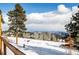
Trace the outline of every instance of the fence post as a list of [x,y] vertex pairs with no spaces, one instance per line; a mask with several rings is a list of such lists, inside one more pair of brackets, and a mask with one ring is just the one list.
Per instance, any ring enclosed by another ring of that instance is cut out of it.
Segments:
[[1,19],[1,13],[0,15],[0,56],[2,53],[2,43],[1,36],[2,32],[1,23],[2,22]]
[[3,47],[4,55],[6,55],[6,45],[3,41]]

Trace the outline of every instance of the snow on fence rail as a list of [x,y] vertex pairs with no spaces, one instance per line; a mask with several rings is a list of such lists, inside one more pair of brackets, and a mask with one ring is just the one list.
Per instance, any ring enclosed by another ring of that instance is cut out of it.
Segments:
[[2,39],[3,43],[3,54],[6,55],[6,46],[16,55],[25,55],[25,54],[12,45],[5,39],[7,38],[0,37]]

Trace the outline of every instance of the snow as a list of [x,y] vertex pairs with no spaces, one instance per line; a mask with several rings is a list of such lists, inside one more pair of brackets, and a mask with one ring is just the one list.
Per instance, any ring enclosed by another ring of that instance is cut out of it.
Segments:
[[14,54],[7,46],[6,50],[6,54],[9,55],[14,55]]
[[[64,42],[60,42],[46,41],[34,39],[20,38],[18,38],[18,45],[16,45],[16,38],[14,37],[8,37],[8,41],[11,42],[9,43],[13,45],[21,51],[25,53],[27,55],[65,55],[69,54],[67,52],[70,50],[65,48],[60,48],[59,46],[62,44],[66,44]],[[77,51],[72,50],[73,53],[71,54],[79,54],[79,52]],[[23,46],[25,43],[25,48],[23,48]],[[9,55],[9,52],[8,53]]]

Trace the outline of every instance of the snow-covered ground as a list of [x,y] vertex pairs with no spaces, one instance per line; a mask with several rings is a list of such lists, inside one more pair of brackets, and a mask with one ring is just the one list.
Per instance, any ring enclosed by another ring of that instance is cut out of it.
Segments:
[[[69,50],[65,48],[62,48],[58,47],[62,44],[66,44],[62,42],[60,42],[46,41],[33,39],[22,38],[18,38],[18,45],[14,44],[16,43],[16,38],[14,37],[8,37],[8,41],[17,48],[21,51],[25,53],[27,55],[65,55],[69,54],[67,53]],[[73,53],[71,54],[79,54],[79,52],[77,51],[72,50]],[[8,54],[10,54],[9,49],[6,50],[8,50],[7,53]],[[25,48],[23,48],[23,46],[25,43]]]

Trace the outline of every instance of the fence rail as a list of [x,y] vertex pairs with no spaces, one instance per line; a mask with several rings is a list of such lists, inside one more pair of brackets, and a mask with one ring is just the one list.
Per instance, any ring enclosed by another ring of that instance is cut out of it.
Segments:
[[5,55],[6,55],[6,47],[7,47],[16,55],[25,55],[25,54],[15,47],[6,40],[6,38],[0,37],[1,41],[2,39],[3,45],[2,43],[3,47],[3,51],[2,54]]

